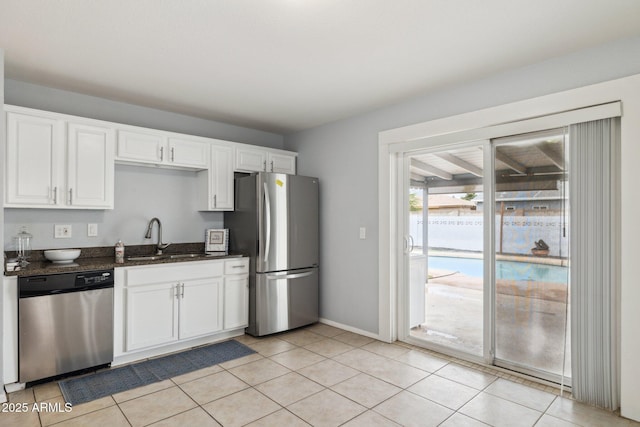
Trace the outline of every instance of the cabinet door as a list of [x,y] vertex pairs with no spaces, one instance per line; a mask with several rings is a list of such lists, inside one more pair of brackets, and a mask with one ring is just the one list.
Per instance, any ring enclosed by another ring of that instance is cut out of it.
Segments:
[[6,206],[43,207],[53,207],[63,200],[60,179],[64,171],[64,123],[57,120],[29,115],[9,112],[7,116],[7,152],[6,167],[7,167],[5,200]]
[[248,326],[248,321],[249,285],[248,276],[225,276],[224,293],[224,329],[226,330],[245,327]]
[[269,153],[268,160],[268,169],[270,172],[290,174],[296,174],[296,156],[292,155],[281,154],[275,153]]
[[243,147],[238,147],[236,150],[236,162],[235,169],[236,171],[251,172],[259,172],[267,170],[266,157],[266,151],[262,150]]
[[179,285],[175,283],[163,283],[152,285],[130,287],[126,289],[126,326],[126,351],[130,351],[143,348],[178,341],[178,303],[180,295]]
[[232,165],[233,159],[233,148],[225,146],[211,146],[211,163],[209,171],[210,206],[210,210],[234,210],[234,174]]
[[146,133],[126,131],[118,131],[117,154],[117,159],[131,161],[138,163],[151,163],[155,164],[160,163],[167,159],[166,146],[167,144],[166,137],[150,133]]
[[112,129],[81,124],[68,123],[68,168],[67,204],[74,207],[93,208],[113,208],[114,190],[114,143],[115,137]]
[[173,138],[169,138],[169,150],[166,161],[173,165],[206,169],[208,166],[208,161],[207,157],[208,153],[207,148],[207,144],[203,142],[184,139]]
[[190,338],[207,334],[222,330],[222,278],[211,278],[209,279],[188,280],[181,283],[180,300],[180,330],[179,335],[180,339]]

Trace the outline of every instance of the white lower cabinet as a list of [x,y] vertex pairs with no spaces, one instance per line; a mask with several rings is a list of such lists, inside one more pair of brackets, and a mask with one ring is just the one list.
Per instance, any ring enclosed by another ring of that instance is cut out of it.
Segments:
[[172,342],[178,340],[178,299],[176,295],[179,291],[177,283],[162,283],[152,285],[127,287],[126,292],[126,350],[129,351]]
[[224,329],[231,329],[248,326],[248,277],[230,277],[225,279],[224,288],[224,304],[225,308],[224,317]]
[[223,312],[220,308],[222,307],[222,278],[215,278],[213,279],[205,279],[186,281],[181,284],[180,302],[179,331],[179,338],[182,339],[200,336],[217,332],[223,330]]
[[249,277],[249,259],[247,258],[225,260],[224,273],[225,273],[224,282],[224,329],[230,329],[244,327],[248,326]]
[[[248,323],[248,257],[205,261],[200,261],[120,268],[116,269],[115,326],[115,357],[150,349],[159,350],[166,346],[170,352],[176,349],[169,346],[217,337],[226,332],[242,330]],[[154,354],[162,354],[161,350]]]

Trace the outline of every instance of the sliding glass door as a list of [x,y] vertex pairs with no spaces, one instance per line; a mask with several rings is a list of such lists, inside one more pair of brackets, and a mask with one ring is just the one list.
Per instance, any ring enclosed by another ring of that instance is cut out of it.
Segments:
[[426,150],[405,155],[405,167],[409,168],[405,190],[405,256],[408,260],[407,297],[408,339],[436,350],[476,359],[550,380],[560,382],[565,366],[569,366],[567,327],[569,281],[568,272],[568,188],[567,141],[565,128],[537,133]]
[[493,140],[495,190],[493,199],[495,204],[495,287],[495,309],[494,364],[560,383],[564,371],[565,363],[570,360],[567,332],[569,279],[568,190],[568,154],[566,128]]
[[430,151],[410,156],[407,163],[411,170],[409,188],[409,241],[413,243],[410,258],[410,336],[428,343],[435,348],[443,348],[480,357],[484,355],[484,309],[485,301],[484,260],[484,243],[485,239],[483,212],[478,207],[483,197],[483,144],[473,144],[451,149]]

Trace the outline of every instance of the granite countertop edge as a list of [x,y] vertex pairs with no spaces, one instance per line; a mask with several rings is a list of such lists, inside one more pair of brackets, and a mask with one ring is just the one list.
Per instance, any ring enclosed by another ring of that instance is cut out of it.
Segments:
[[[35,251],[28,266],[16,271],[5,271],[5,276],[19,276],[17,277],[62,273],[67,273],[127,267],[163,264],[206,261],[243,257],[247,254],[233,253],[214,255],[206,255],[202,249],[203,243],[185,244],[178,245],[171,251],[165,251],[165,257],[154,260],[141,260],[129,261],[127,257],[149,256],[153,254],[154,245],[142,245],[130,248],[130,253],[125,253],[125,263],[115,263],[115,255],[113,247],[101,248],[82,248],[81,256],[71,264],[55,264],[45,259],[42,254],[45,251]],[[170,255],[178,255],[186,253],[196,253],[200,256],[190,258],[169,258]]]

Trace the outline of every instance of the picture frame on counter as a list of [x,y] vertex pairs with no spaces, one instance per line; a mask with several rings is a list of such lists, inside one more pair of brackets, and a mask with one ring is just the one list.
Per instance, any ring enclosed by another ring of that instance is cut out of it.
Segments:
[[229,235],[229,229],[207,229],[205,232],[205,252],[223,252],[228,253]]

